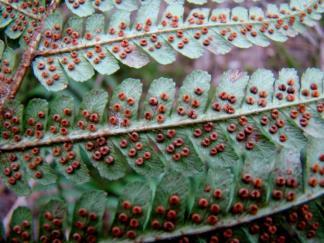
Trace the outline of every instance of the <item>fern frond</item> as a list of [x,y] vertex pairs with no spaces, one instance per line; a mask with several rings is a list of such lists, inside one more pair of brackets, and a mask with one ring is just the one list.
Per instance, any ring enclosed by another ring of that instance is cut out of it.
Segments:
[[136,10],[138,7],[138,2],[135,0],[102,0],[98,1],[94,0],[85,0],[81,2],[76,0],[65,0],[65,2],[67,6],[72,12],[73,13],[80,17],[84,17],[89,16],[95,13],[96,10],[102,12],[106,12],[114,8],[126,11],[131,11],[129,12]]
[[[320,242],[323,238],[323,206],[320,200],[315,200],[307,204],[302,205],[281,213],[272,215],[252,222],[246,225],[218,230],[205,236],[196,237],[197,242],[223,242],[227,241],[232,242],[267,242],[271,241],[278,242],[288,242],[291,240],[294,242]],[[194,242],[196,242],[194,238]]]
[[30,42],[35,29],[39,28],[41,21],[44,17],[46,13],[46,6],[42,4],[42,1],[15,1],[1,0],[0,3],[0,29],[5,29],[5,34],[11,39],[17,39],[21,37],[20,41],[19,39],[20,44],[26,47]]
[[[130,12],[138,9],[139,5],[137,1],[133,0],[102,0],[98,1],[94,0],[86,0],[82,1],[72,0],[65,0],[66,5],[71,11],[73,13],[80,17],[86,17],[94,14],[96,10],[100,12],[106,12],[114,8]],[[192,4],[201,5],[206,4],[209,0],[187,0],[187,2]],[[171,4],[178,4],[183,5],[185,2],[185,0],[165,0],[166,3]],[[153,4],[151,3],[157,0],[150,0],[146,1],[142,1],[142,4]],[[227,0],[212,0],[212,2],[221,3]],[[237,3],[241,3],[245,0],[231,0]],[[260,0],[252,0],[256,2]]]
[[1,72],[0,76],[1,86],[5,86],[5,84],[10,84],[12,81],[12,77],[15,72],[18,62],[18,53],[13,49],[5,45],[5,44],[1,39],[0,42],[0,58]]
[[[174,233],[193,231],[192,224],[197,224],[197,231],[215,228],[215,216],[220,212],[224,224],[239,221],[248,221],[252,218],[288,208],[323,194],[322,164],[324,160],[323,133],[318,132],[324,129],[323,112],[324,108],[323,71],[312,68],[305,71],[300,80],[295,69],[282,69],[277,78],[268,70],[261,69],[249,76],[245,73],[230,71],[223,74],[215,91],[211,87],[209,74],[203,71],[195,71],[186,77],[180,89],[176,91],[174,81],[162,78],[153,81],[145,99],[140,102],[143,87],[139,79],[125,79],[110,96],[104,90],[94,89],[84,99],[77,111],[71,98],[62,96],[49,103],[41,99],[31,99],[26,108],[18,104],[7,104],[1,115],[1,128],[2,138],[0,144],[1,173],[5,183],[18,194],[29,194],[28,181],[32,178],[39,183],[47,185],[54,182],[56,177],[55,169],[74,182],[79,183],[98,177],[119,182],[129,175],[136,175],[136,182],[127,183],[121,182],[125,191],[117,195],[120,202],[128,201],[141,207],[141,213],[133,223],[137,225],[134,229],[157,229]],[[116,220],[114,235],[118,236],[128,228]],[[98,174],[89,176],[88,167],[97,168]],[[160,212],[158,208],[173,210],[168,217],[166,211]],[[121,206],[116,212],[124,212]]]
[[95,191],[90,191],[83,194],[79,200],[78,200],[74,209],[73,218],[73,222],[75,222],[70,233],[70,239],[72,239],[76,242],[86,238],[88,242],[98,242],[97,235],[102,235],[103,221],[103,217],[105,210],[107,206],[107,200],[105,192]]
[[30,210],[26,207],[19,207],[14,210],[10,223],[9,228],[9,234],[7,238],[8,242],[19,242],[19,240],[24,241],[30,241],[32,238],[32,214]]
[[[288,4],[275,5],[269,4],[265,13],[261,8],[255,7],[248,9],[241,7],[230,9],[217,8],[213,10],[206,8],[192,9],[188,17],[184,19],[184,6],[176,4],[170,4],[159,19],[160,0],[154,0],[143,3],[137,12],[137,18],[132,24],[130,18],[131,13],[126,11],[115,11],[110,18],[110,24],[106,26],[107,21],[105,16],[100,14],[94,14],[84,19],[73,17],[69,18],[64,26],[62,16],[57,13],[47,18],[42,41],[33,64],[34,73],[39,80],[47,89],[55,91],[66,88],[69,79],[81,82],[88,80],[94,75],[94,69],[101,74],[108,75],[116,72],[119,68],[118,61],[130,67],[139,68],[147,64],[150,57],[162,64],[169,64],[174,62],[177,52],[190,58],[198,58],[204,53],[205,49],[217,54],[224,54],[229,52],[233,47],[246,48],[256,45],[266,47],[273,41],[286,41],[288,37],[292,37],[305,30],[305,26],[313,26],[321,17],[323,10],[322,2],[318,0],[308,1],[306,5],[303,1],[293,0]],[[81,27],[85,23],[85,30]]]
[[[0,110],[1,110],[4,102],[9,99],[14,97],[20,85],[28,71],[34,57],[34,53],[37,49],[41,36],[41,29],[43,28],[44,20],[46,17],[54,12],[57,6],[58,1],[54,0],[47,5],[47,1],[14,1],[0,0],[0,29],[6,28],[4,32],[10,39],[19,39],[20,48],[19,48],[13,49],[9,48],[12,46],[17,46],[14,41],[6,41],[5,45],[1,40],[1,45],[6,46],[6,48],[11,50],[12,54],[21,52],[20,47],[25,50],[19,58],[19,65],[15,66],[15,71],[11,70],[10,74],[6,72],[3,69],[8,69],[6,64],[0,72],[0,81],[2,81],[0,87]],[[16,58],[13,57],[9,59]]]
[[66,230],[69,226],[68,216],[66,203],[60,200],[52,199],[41,208],[39,216],[39,237],[35,241],[42,242],[54,242],[55,240],[59,240],[62,242],[66,242],[66,235],[65,237]]
[[[38,219],[39,225],[34,224],[33,221],[31,210],[25,207],[19,207],[15,209],[11,219],[9,230],[8,229],[6,240],[9,242],[34,242],[35,239],[38,242],[67,242],[67,238],[74,242],[80,242],[76,239],[81,238],[87,239],[87,242],[97,242],[97,238],[99,234],[102,234],[102,228],[103,214],[106,207],[106,200],[105,193],[96,191],[90,191],[82,195],[75,204],[72,224],[70,223],[67,210],[67,203],[57,199],[50,199],[41,209]],[[66,238],[67,229],[71,227],[72,226],[71,236]],[[37,232],[37,237],[32,236]],[[38,226],[39,230],[35,230]]]
[[[196,226],[190,225],[193,229],[192,232],[176,232],[163,234],[147,229],[144,231],[144,235],[137,236],[137,232],[136,222],[142,224],[141,218],[143,214],[146,214],[146,209],[142,208],[137,205],[132,205],[130,201],[126,201],[119,205],[124,211],[116,215],[112,208],[106,206],[109,198],[103,192],[97,191],[91,191],[82,195],[75,204],[72,223],[68,220],[70,216],[67,211],[67,202],[56,199],[51,199],[47,204],[43,205],[42,209],[38,217],[32,217],[31,210],[25,207],[20,207],[15,210],[11,218],[10,224],[6,237],[4,231],[0,231],[0,239],[15,242],[23,241],[32,242],[33,240],[43,242],[78,242],[82,241],[91,242],[113,242],[117,241],[122,242],[121,236],[126,235],[128,240],[132,240],[144,242],[149,242],[161,240],[168,236],[169,241],[172,236],[179,238],[171,239],[175,242],[243,242],[249,243],[258,242],[288,242],[292,240],[294,242],[320,242],[323,236],[323,202],[319,199],[308,201],[307,203],[293,207],[287,210],[264,217],[255,217],[252,221],[242,224],[237,220],[225,223],[218,219],[222,213],[215,217],[218,222],[217,229],[207,233],[201,234]],[[111,224],[111,220],[103,216],[105,211],[110,218],[114,218],[119,225]],[[69,237],[65,237],[69,228],[73,228]],[[143,191],[138,192],[139,196],[148,192]],[[141,202],[145,202],[146,197],[141,199],[138,197]],[[113,237],[117,232],[121,234],[117,237]],[[131,195],[134,195],[133,191],[129,191]],[[36,237],[35,236],[32,232],[37,232]]]
[[10,92],[11,84],[13,83],[14,75],[16,71],[18,64],[18,59],[19,55],[18,55],[17,51],[5,45],[5,44],[1,39],[0,42],[0,68],[1,66],[0,75],[0,105],[3,101],[5,96],[6,98]]
[[[228,2],[241,3],[249,1],[247,0],[210,0],[212,1],[204,0],[172,0],[166,0],[164,1],[170,4],[175,3],[175,2],[181,4],[185,4],[183,3],[187,2],[191,4],[201,5],[205,4],[209,2],[220,3]],[[261,0],[251,0],[254,2],[258,2]]]

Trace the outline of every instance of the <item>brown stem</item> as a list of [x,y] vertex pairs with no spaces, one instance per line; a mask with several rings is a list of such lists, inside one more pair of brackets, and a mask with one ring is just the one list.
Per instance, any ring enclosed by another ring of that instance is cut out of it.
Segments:
[[57,7],[57,1],[53,0],[49,6],[46,15],[40,20],[39,17],[35,18],[37,16],[29,14],[30,13],[26,14],[26,12],[19,8],[11,5],[5,0],[0,0],[0,4],[1,3],[11,6],[11,7],[29,17],[39,20],[40,22],[39,26],[35,30],[33,34],[30,42],[27,49],[22,56],[21,61],[15,73],[12,78],[12,82],[9,85],[5,84],[0,84],[0,89],[2,92],[0,100],[0,111],[2,110],[4,102],[9,99],[13,99],[15,96],[26,74],[29,69],[37,51],[38,45],[41,39],[41,31],[45,21],[46,17],[50,15]]

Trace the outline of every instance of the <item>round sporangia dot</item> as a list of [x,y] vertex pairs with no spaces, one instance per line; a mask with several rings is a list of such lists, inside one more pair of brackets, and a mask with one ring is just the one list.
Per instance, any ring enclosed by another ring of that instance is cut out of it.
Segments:
[[286,194],[286,200],[289,201],[294,201],[296,196],[295,192],[291,191],[288,191]]
[[242,180],[244,183],[250,183],[251,182],[253,178],[250,174],[246,173],[244,175],[243,173]]
[[250,206],[249,204],[248,211],[249,213],[254,215],[257,214],[259,208],[258,207],[256,204],[251,204]]
[[210,209],[209,207],[211,213],[214,214],[218,214],[220,211],[220,206],[218,204],[214,203],[210,205]]
[[193,213],[191,218],[194,223],[199,224],[202,220],[202,218],[200,214],[196,213],[194,213],[194,215]]
[[251,141],[247,141],[245,144],[245,148],[248,150],[253,150],[253,149],[255,145],[255,143]]
[[165,221],[163,224],[163,227],[165,231],[169,231],[169,232],[174,230],[175,228],[175,226],[173,222],[169,221]]
[[324,153],[319,155],[319,160],[322,162],[324,162]]
[[163,215],[165,213],[165,209],[161,204],[159,207],[158,205],[155,209],[155,212],[158,214]]
[[214,194],[213,192],[213,196],[217,199],[221,199],[223,195],[223,193],[221,189],[215,189]]
[[233,122],[231,125],[230,123],[227,127],[227,131],[231,133],[232,133],[236,130],[236,126]]
[[120,213],[118,216],[118,220],[123,223],[126,223],[128,221],[128,217],[126,213]]
[[169,220],[175,220],[177,216],[177,212],[176,211],[171,209],[172,210],[168,210],[166,214],[166,218]]
[[249,196],[249,190],[245,188],[241,188],[238,193],[239,197],[243,199],[246,198],[250,197]]
[[173,144],[169,144],[166,148],[166,152],[170,153],[171,155],[175,150],[175,148]]
[[138,228],[139,226],[139,221],[137,219],[133,218],[131,218],[129,224],[130,227],[133,228]]
[[159,220],[155,219],[153,221],[152,219],[151,226],[153,229],[160,229],[161,227],[161,222],[160,224]]
[[198,204],[200,208],[207,208],[209,204],[208,200],[205,198],[201,198],[198,200]]
[[179,205],[181,200],[180,201],[180,197],[177,195],[174,195],[170,196],[169,200],[169,204],[172,205]]
[[121,148],[126,148],[128,145],[128,143],[126,139],[122,139],[119,144]]
[[232,207],[232,212],[235,214],[239,214],[243,212],[244,210],[244,205],[240,202],[235,203]]

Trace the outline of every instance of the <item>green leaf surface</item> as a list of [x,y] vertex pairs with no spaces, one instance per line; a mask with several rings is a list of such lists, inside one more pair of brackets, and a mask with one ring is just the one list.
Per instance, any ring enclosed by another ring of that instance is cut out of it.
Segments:
[[[248,48],[254,45],[266,47],[273,41],[282,42],[303,32],[309,27],[313,27],[320,18],[323,10],[319,5],[318,0],[311,0],[305,5],[292,0],[290,4],[284,3],[278,5],[268,4],[265,10],[257,7],[246,8],[239,6],[232,9],[218,7],[212,10],[208,8],[193,8],[185,19],[183,2],[173,2],[167,5],[164,11],[160,13],[162,4],[160,0],[143,1],[138,7],[133,0],[124,0],[120,2],[114,2],[116,10],[111,13],[110,18],[101,14],[93,14],[92,1],[88,0],[74,11],[80,11],[86,6],[88,12],[81,15],[90,17],[77,20],[80,26],[85,25],[84,30],[71,22],[76,22],[77,17],[71,17],[66,20],[67,24],[70,28],[62,27],[62,17],[56,13],[48,17],[42,33],[43,38],[40,46],[37,51],[37,57],[34,61],[33,67],[37,77],[48,89],[57,91],[66,87],[66,80],[70,79],[83,82],[90,79],[94,74],[94,69],[101,74],[111,74],[117,71],[119,67],[118,61],[130,67],[140,68],[149,63],[151,58],[162,64],[169,64],[175,61],[176,54],[180,53],[187,57],[195,59],[203,55],[206,49],[216,54],[225,54],[235,47],[242,48]],[[53,74],[58,74],[60,78],[53,80],[43,73],[48,70],[49,65],[54,65],[56,69]],[[136,16],[131,20],[131,11],[137,9]],[[39,62],[44,64],[43,70],[38,69]],[[48,58],[53,58],[53,64],[48,64]],[[69,30],[62,33],[61,29]],[[57,65],[58,59],[61,65]],[[53,44],[54,35],[56,36]]]
[[113,241],[117,241],[119,237],[123,234],[125,234],[133,238],[144,229],[147,220],[149,216],[152,204],[152,191],[148,185],[144,182],[137,181],[125,184],[125,188],[120,198],[118,208],[116,214],[115,220],[111,226],[112,236],[114,237]]
[[[73,215],[73,222],[76,222],[72,227],[70,234],[70,238],[76,241],[79,239],[86,239],[90,240],[94,238],[99,233],[102,226],[102,218],[104,213],[106,202],[106,196],[104,192],[98,191],[90,191],[83,194],[80,199],[76,202]],[[91,231],[86,229],[91,228]],[[80,227],[82,225],[85,227]]]
[[10,227],[9,232],[9,236],[8,234],[7,240],[12,241],[15,239],[19,241],[31,241],[33,240],[32,229],[32,214],[29,208],[25,207],[18,207],[13,212],[9,226]]
[[18,43],[19,43],[21,47],[26,47],[30,42],[32,35],[37,32],[34,30],[40,27],[42,16],[43,18],[46,11],[45,4],[39,2],[29,2],[27,5],[27,2],[15,1],[15,2],[4,0],[0,2],[0,14],[1,12],[0,21],[0,29],[3,29],[6,36],[13,40],[19,39]]
[[[289,208],[279,212],[275,212],[243,223],[235,219],[228,225],[221,225],[221,221],[215,221],[218,225],[206,233],[200,231],[196,222],[187,226],[193,230],[186,233],[182,232],[178,235],[170,232],[168,240],[177,241],[185,241],[189,239],[194,242],[236,241],[253,243],[268,240],[300,242],[321,242],[323,235],[323,200],[319,198]],[[86,232],[79,230],[71,235],[68,242],[72,242],[84,239],[88,241],[96,240],[103,242],[119,241],[124,242],[120,237],[125,233],[131,242],[141,233],[145,220],[151,209],[152,192],[146,184],[140,181],[135,181],[124,186],[126,186],[120,197],[120,202],[115,219],[111,227],[111,232],[114,237],[107,237],[102,234],[107,229],[102,229],[99,222],[107,223],[110,219],[102,214],[96,214],[108,206],[110,210],[117,206],[110,203],[115,200],[111,197],[109,205],[105,203],[101,193],[95,191],[81,194],[77,202],[69,203],[76,206],[72,224],[74,228],[86,228]],[[65,228],[68,222],[65,202],[56,199],[52,199],[42,208],[39,216],[40,230],[39,241],[45,241],[49,240],[67,242],[64,237]],[[6,234],[9,241],[31,241],[31,232],[36,232],[36,224],[31,224],[32,220],[36,220],[37,216],[32,218],[30,209],[23,207],[17,207],[13,213]],[[166,219],[168,223],[164,223],[162,227],[171,226],[170,221],[179,222],[169,218],[172,210],[179,212],[176,206],[184,203],[173,195],[169,201],[170,207],[167,211]],[[208,195],[212,186],[218,183],[211,174],[201,180],[211,184],[205,185],[204,192],[196,195],[204,197]],[[91,204],[89,198],[84,202],[86,196],[98,196],[98,205]],[[201,198],[196,202],[200,204],[193,208],[201,212],[207,209],[202,207],[202,201],[207,198]],[[153,237],[147,238],[147,233],[135,239],[151,241]],[[156,236],[160,239],[164,238],[166,234],[160,234],[152,229]],[[155,218],[152,226],[157,227],[159,219]],[[225,197],[214,199],[221,204]],[[157,211],[161,216],[162,208],[160,204]],[[193,218],[197,218],[197,211],[195,211]],[[222,210],[218,214],[218,218],[223,214]],[[175,191],[173,187],[166,192]],[[1,236],[5,235],[5,231],[1,231]],[[108,211],[109,218],[113,211]],[[212,223],[210,214],[208,221]],[[228,181],[223,181],[222,185]],[[219,177],[218,181],[223,179]]]
[[[301,78],[294,69],[282,69],[278,75],[262,68],[251,75],[235,71],[228,71],[212,84],[210,75],[203,71],[195,71],[186,77],[182,86],[176,89],[173,81],[165,78],[156,79],[146,94],[142,95],[142,81],[135,79],[126,79],[109,94],[105,90],[95,89],[89,91],[77,109],[70,98],[59,96],[49,102],[39,99],[31,100],[24,110],[17,105],[7,106],[1,115],[1,123],[9,132],[13,117],[22,117],[28,123],[18,134],[22,137],[17,142],[11,133],[0,141],[4,169],[8,166],[9,172],[1,170],[5,182],[16,172],[11,164],[16,163],[25,168],[29,163],[24,155],[39,151],[43,158],[45,153],[54,158],[51,165],[73,183],[98,182],[109,183],[101,186],[117,201],[132,200],[146,191],[150,196],[140,219],[141,228],[135,229],[137,220],[122,225],[114,216],[117,229],[109,228],[109,237],[115,238],[148,240],[157,235],[162,239],[183,234],[201,232],[249,221],[284,210],[322,195],[322,185],[321,164],[323,160],[323,135],[320,131],[324,125],[323,114],[323,77],[322,71],[309,68]],[[69,119],[68,133],[52,133],[51,126],[56,124],[58,129],[62,129],[62,119]],[[45,125],[41,137],[27,134],[27,129],[35,129],[37,121]],[[29,186],[18,180],[11,188],[18,193]],[[136,182],[147,189],[130,189]],[[21,178],[28,181],[32,178],[29,173],[23,173]],[[240,229],[239,234],[246,239],[245,231]],[[124,189],[127,193],[127,199],[121,196]],[[58,125],[56,113],[61,119]],[[254,104],[249,100],[249,96],[254,99]],[[9,158],[15,153],[18,158]],[[36,123],[28,122],[31,117]],[[44,172],[44,181],[48,179]]]
[[40,226],[39,239],[41,241],[48,241],[53,240],[51,241],[59,240],[66,243],[65,234],[65,228],[67,227],[66,223],[67,215],[67,211],[66,206],[64,202],[59,200],[54,199],[46,203],[42,208],[39,219]]

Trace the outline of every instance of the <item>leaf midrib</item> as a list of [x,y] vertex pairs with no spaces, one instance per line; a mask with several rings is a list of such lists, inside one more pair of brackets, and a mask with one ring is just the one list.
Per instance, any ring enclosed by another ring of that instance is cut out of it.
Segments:
[[[157,35],[175,32],[179,31],[183,31],[199,29],[203,28],[224,27],[236,26],[247,25],[259,25],[276,22],[280,19],[286,19],[302,14],[300,13],[305,13],[305,9],[310,7],[317,3],[317,1],[314,1],[301,10],[297,10],[293,13],[280,18],[275,18],[271,19],[267,18],[260,21],[237,22],[223,23],[215,23],[211,24],[207,22],[206,24],[198,25],[188,26],[173,28],[168,28],[158,29],[155,31],[133,34],[126,36],[114,38],[107,40],[103,40],[89,43],[85,44],[80,44],[73,46],[55,49],[53,50],[41,50],[36,52],[34,56],[48,56],[60,54],[68,52],[76,51],[93,47],[97,45],[104,45],[122,41],[125,40],[131,40],[145,37],[150,36],[155,34]],[[185,22],[182,23],[185,24]]]
[[[238,110],[233,114],[212,115],[209,113],[205,113],[201,115],[198,119],[192,120],[188,119],[181,121],[176,121],[168,123],[163,124],[159,124],[155,123],[150,125],[141,125],[137,127],[123,128],[116,128],[116,129],[109,127],[101,128],[99,127],[98,131],[90,133],[81,131],[75,132],[66,136],[59,136],[52,138],[50,138],[54,136],[47,137],[39,140],[29,141],[26,139],[20,142],[13,144],[0,144],[0,151],[9,151],[23,149],[33,147],[51,145],[51,144],[69,142],[77,142],[75,141],[94,139],[103,136],[112,136],[126,134],[133,132],[142,132],[170,128],[192,125],[201,123],[210,122],[221,121],[255,114],[275,109],[280,109],[288,107],[296,106],[302,104],[306,104],[318,101],[324,99],[324,95],[321,96],[302,101],[298,101],[276,105],[269,105],[268,107],[246,111],[241,112],[242,108]],[[143,121],[141,118],[137,122]],[[45,135],[50,133],[46,131]],[[98,124],[99,126],[102,124]]]

